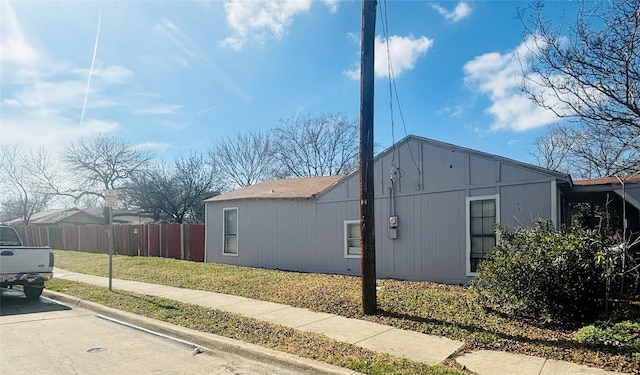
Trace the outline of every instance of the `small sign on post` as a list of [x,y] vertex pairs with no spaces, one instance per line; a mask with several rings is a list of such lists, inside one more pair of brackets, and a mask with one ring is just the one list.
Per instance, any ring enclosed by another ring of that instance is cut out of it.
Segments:
[[104,194],[105,198],[105,206],[108,207],[113,208],[116,206],[117,202],[117,191],[115,190],[105,190]]
[[105,202],[105,206],[108,207],[109,213],[109,237],[108,235],[109,243],[109,290],[112,291],[112,277],[113,269],[112,262],[114,243],[113,233],[112,216],[113,216],[112,209],[116,206],[117,202],[117,191],[110,189],[104,191]]

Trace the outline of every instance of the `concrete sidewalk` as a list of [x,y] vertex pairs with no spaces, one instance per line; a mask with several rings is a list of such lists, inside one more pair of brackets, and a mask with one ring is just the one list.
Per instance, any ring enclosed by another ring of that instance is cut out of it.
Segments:
[[[112,288],[143,294],[162,297],[230,312],[307,332],[319,333],[339,341],[345,342],[378,352],[382,352],[433,365],[438,364],[449,357],[462,347],[463,342],[401,329],[362,320],[346,318],[332,314],[313,312],[306,309],[231,295],[172,287],[133,281],[112,279]],[[482,375],[518,374],[526,375],[577,374],[594,375],[615,373],[567,362],[503,352],[481,350],[459,356],[455,360],[469,370]],[[75,273],[56,268],[53,277],[108,287],[108,278]]]

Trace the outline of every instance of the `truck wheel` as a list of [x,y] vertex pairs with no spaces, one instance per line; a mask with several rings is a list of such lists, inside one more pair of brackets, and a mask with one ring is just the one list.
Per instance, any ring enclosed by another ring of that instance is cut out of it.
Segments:
[[23,288],[24,293],[27,299],[32,300],[37,300],[41,296],[43,288],[43,285],[24,285]]

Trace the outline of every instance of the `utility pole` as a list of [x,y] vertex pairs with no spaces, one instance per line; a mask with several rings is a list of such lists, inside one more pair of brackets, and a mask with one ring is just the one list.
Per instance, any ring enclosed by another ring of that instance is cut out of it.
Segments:
[[374,176],[373,149],[374,139],[373,135],[374,121],[374,50],[376,11],[377,0],[362,0],[361,73],[360,128],[360,190],[361,238],[361,270],[363,314],[368,315],[376,314],[377,310],[376,281],[375,244]]

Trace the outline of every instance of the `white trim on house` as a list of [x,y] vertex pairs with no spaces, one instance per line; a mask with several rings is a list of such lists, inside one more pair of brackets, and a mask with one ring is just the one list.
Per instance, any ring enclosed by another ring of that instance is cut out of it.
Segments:
[[[239,251],[238,247],[239,229],[239,211],[237,207],[229,207],[227,208],[223,208],[222,231],[222,255],[227,256],[238,256]],[[226,211],[236,210],[236,231],[235,235],[236,241],[236,249],[235,253],[231,252],[227,252],[227,248],[226,217]]]
[[621,189],[617,189],[613,191],[620,196],[622,198],[639,210],[640,210],[640,202],[631,196],[627,192],[627,194]]
[[[475,272],[471,272],[471,221],[470,204],[472,201],[483,200],[495,200],[495,219],[498,224],[500,223],[500,197],[499,193],[494,195],[476,196],[470,197],[466,197],[465,202],[465,212],[466,224],[465,228],[466,246],[466,262],[466,276],[475,276],[478,274]],[[496,242],[498,241],[497,234],[496,235]]]
[[558,208],[558,200],[557,181],[552,179],[551,184],[551,200],[550,198],[551,206],[551,212],[550,210],[551,215],[551,219],[554,226],[554,228],[559,229],[559,225],[558,224],[559,220],[558,215],[559,215]]
[[344,228],[343,232],[344,236],[344,257],[347,258],[359,258],[361,257],[360,252],[360,248],[358,248],[358,254],[354,254],[350,253],[349,248],[349,238],[348,236],[349,230],[348,230],[350,225],[356,224],[360,225],[360,220],[345,220],[344,223]]
[[209,230],[205,229],[209,227],[208,219],[209,215],[208,212],[208,208],[206,204],[204,204],[205,208],[204,207],[205,218],[204,243],[204,257],[203,262],[206,263],[208,258],[207,257],[207,251],[209,246],[207,246],[208,236],[208,231]]

